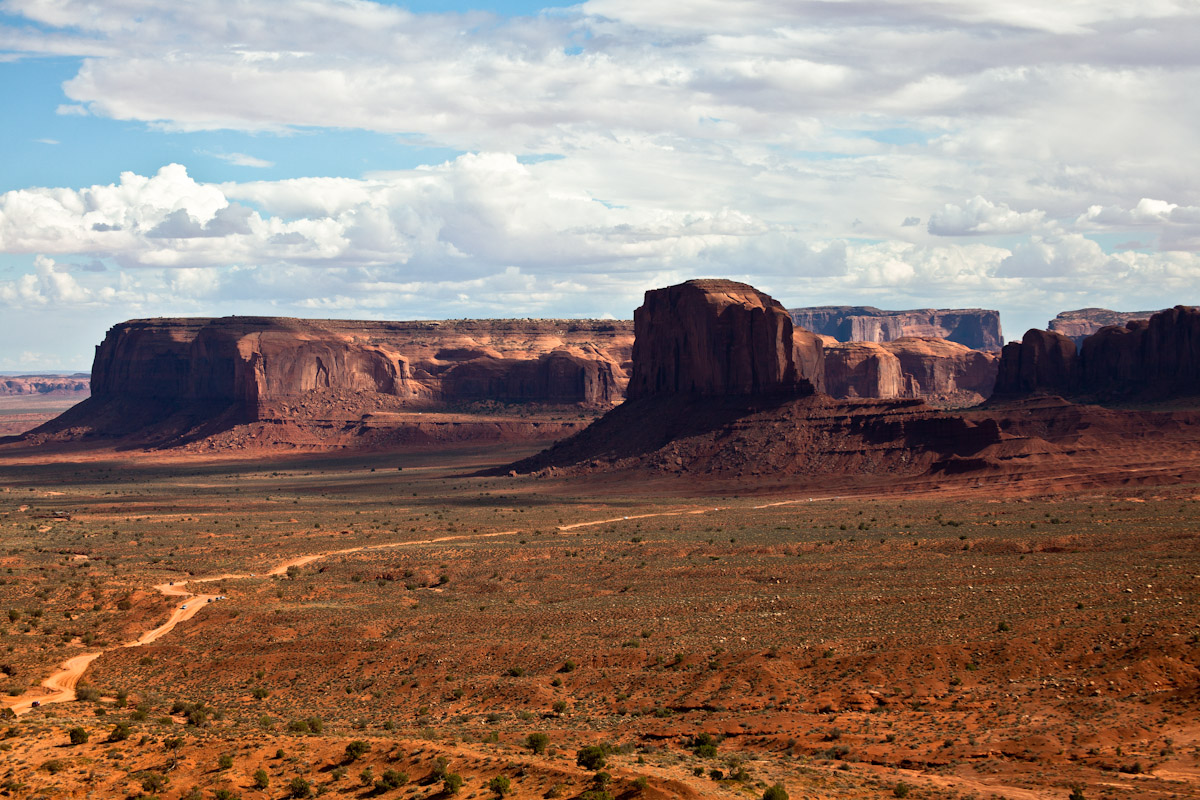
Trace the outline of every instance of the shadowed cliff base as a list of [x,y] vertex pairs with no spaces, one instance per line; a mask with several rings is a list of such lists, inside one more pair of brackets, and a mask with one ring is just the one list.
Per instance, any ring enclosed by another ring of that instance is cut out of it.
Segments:
[[490,472],[571,478],[609,474],[633,486],[652,477],[676,481],[682,486],[719,484],[770,491],[789,488],[817,491],[919,492],[926,490],[987,490],[1007,494],[1043,494],[1200,480],[1200,412],[1117,411],[1046,397],[954,413],[933,409],[918,401],[840,401],[818,395],[799,399],[674,397],[629,401],[579,433],[534,456]]

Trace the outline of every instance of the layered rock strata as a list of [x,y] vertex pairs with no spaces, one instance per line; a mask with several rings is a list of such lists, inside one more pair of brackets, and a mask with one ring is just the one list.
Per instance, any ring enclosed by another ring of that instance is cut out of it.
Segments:
[[888,311],[868,306],[821,306],[789,310],[794,324],[818,334],[831,337],[840,342],[886,342],[906,337],[939,338],[954,342],[975,350],[999,351],[1003,344],[998,311],[983,309],[918,309],[902,311]]
[[940,338],[906,337],[890,342],[878,343],[863,342],[841,343],[826,340],[824,354],[825,390],[835,398],[919,398],[956,405],[970,405],[981,402],[991,394],[995,381],[999,355],[975,350]]
[[112,328],[97,349],[92,374],[92,398],[49,427],[77,427],[94,433],[125,434],[183,412],[189,424],[205,425],[219,419],[221,426],[268,419],[284,421],[313,415],[326,419],[353,419],[375,411],[445,411],[470,403],[566,405],[603,409],[623,398],[632,346],[632,327],[629,322],[586,320],[513,320],[421,322],[345,321],[255,317],[228,317],[216,319],[156,319],[127,321]]
[[[550,477],[631,471],[726,482],[734,490],[804,487],[821,492],[863,489],[874,491],[945,490],[945,481],[956,481],[963,491],[1047,492],[1140,482],[1152,483],[1200,480],[1200,412],[1117,411],[1072,403],[1057,397],[1029,398],[955,412],[939,411],[918,400],[836,400],[823,394],[785,395],[778,390],[788,372],[785,343],[754,315],[768,313],[771,305],[742,285],[710,284],[664,289],[647,295],[649,309],[687,310],[692,318],[664,316],[671,324],[638,324],[633,377],[639,389],[626,401],[580,432],[504,469]],[[1108,328],[1087,341],[1081,366],[1070,338],[1036,330],[1004,351],[1001,376],[1006,386],[1073,385],[1086,380],[1120,381],[1195,380],[1200,362],[1200,311],[1177,309],[1122,329]],[[889,350],[881,342],[829,347],[825,352],[827,380],[848,386],[858,379],[879,392],[916,391],[916,383],[950,381],[936,366],[947,361],[943,345],[920,339]],[[723,380],[722,354],[735,354],[756,364],[777,365],[769,381]],[[651,380],[650,376],[691,376],[691,381]],[[723,320],[722,313],[733,303],[744,308]],[[855,378],[844,370],[852,362],[863,377]],[[901,352],[910,362],[907,373],[901,369]]]

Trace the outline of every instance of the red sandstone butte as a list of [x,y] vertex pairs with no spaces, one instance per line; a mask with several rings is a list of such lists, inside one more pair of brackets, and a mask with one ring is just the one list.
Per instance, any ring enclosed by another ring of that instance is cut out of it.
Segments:
[[795,338],[791,317],[778,301],[748,285],[728,280],[693,280],[678,285],[646,292],[644,303],[634,314],[634,366],[627,393],[629,399],[670,394],[725,396],[780,394],[810,394],[815,387],[800,364],[817,365],[816,337]]

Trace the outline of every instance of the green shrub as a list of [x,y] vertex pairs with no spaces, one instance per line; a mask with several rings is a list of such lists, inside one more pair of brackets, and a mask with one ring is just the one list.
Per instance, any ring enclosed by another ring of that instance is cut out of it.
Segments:
[[160,773],[152,771],[147,771],[140,774],[141,784],[144,791],[151,793],[156,793],[161,791],[166,788],[168,782],[166,777]]
[[458,773],[447,773],[443,779],[443,789],[446,794],[457,794],[463,784],[463,779]]
[[690,744],[694,754],[703,758],[715,758],[717,754],[717,746],[719,739],[707,733],[702,732],[693,737]]
[[776,783],[765,791],[763,795],[763,800],[788,800],[789,796],[782,784]]
[[357,760],[371,749],[370,743],[360,740],[354,740],[347,744],[345,748],[345,756],[347,762],[353,762]]
[[253,773],[253,780],[255,788],[260,789],[265,789],[269,787],[270,783],[270,776],[264,769],[260,768]]
[[306,798],[312,795],[312,788],[310,782],[302,777],[298,776],[291,779],[289,786],[289,797],[294,798]]
[[488,783],[487,788],[493,792],[499,797],[504,797],[509,791],[511,787],[511,781],[505,776],[501,775],[493,778]]
[[376,791],[385,791],[391,789],[399,788],[408,782],[408,776],[405,772],[389,769],[384,772],[379,780],[375,784]]
[[72,727],[69,732],[69,737],[71,745],[80,745],[88,742],[89,736],[88,732],[83,727]]
[[525,740],[525,746],[529,748],[534,754],[543,754],[546,750],[549,743],[549,738],[547,734],[540,732],[529,733]]
[[591,770],[599,770],[606,765],[606,753],[604,747],[597,745],[590,745],[580,748],[577,752],[577,764],[582,767]]

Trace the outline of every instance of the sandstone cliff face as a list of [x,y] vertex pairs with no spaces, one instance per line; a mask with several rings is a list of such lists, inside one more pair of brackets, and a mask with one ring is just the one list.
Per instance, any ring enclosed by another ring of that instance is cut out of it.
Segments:
[[998,311],[981,309],[920,309],[904,311],[885,311],[874,307],[824,306],[793,309],[789,311],[795,325],[822,335],[830,336],[841,342],[886,342],[905,337],[939,338],[958,343],[975,350],[999,351],[1003,343]]
[[281,409],[310,394],[371,393],[392,397],[391,407],[434,408],[459,402],[481,400],[610,406],[622,398],[632,346],[631,323],[581,320],[410,322],[339,321],[246,317],[214,319],[162,319],[129,321],[113,327],[97,350],[93,372],[93,396],[98,401],[113,399],[238,406],[247,418],[286,415]]
[[1147,320],[1158,311],[1121,312],[1100,308],[1088,308],[1062,312],[1048,323],[1047,330],[1070,337],[1078,347],[1087,337],[1105,327],[1114,325],[1121,326],[1132,320]]
[[1116,398],[1157,399],[1200,392],[1200,309],[1178,306],[1152,315],[1149,320],[1133,320],[1123,326],[1109,326],[1086,338],[1078,353],[1073,341],[1062,334],[1035,330],[1028,331],[1021,343],[1011,343],[1004,347],[996,389],[996,395],[1009,397],[1041,393],[1061,394],[1068,397],[1106,399]]
[[991,395],[995,384],[1000,356],[996,353],[979,351],[944,339],[920,337],[903,337],[883,345],[898,359],[905,382],[903,397],[939,398],[952,399],[956,397],[967,402],[979,402]]
[[946,340],[916,337],[906,337],[885,343],[840,343],[827,340],[825,346],[825,389],[831,396],[841,398],[919,398],[943,404],[960,406],[977,404],[991,395],[996,378],[999,355],[974,350]]
[[836,398],[898,398],[906,396],[906,386],[899,359],[884,346],[873,342],[853,342],[828,345],[825,351],[825,378],[826,392]]
[[1075,385],[1078,363],[1075,343],[1065,335],[1031,328],[1024,336],[1022,341],[1006,344],[1002,351],[994,394],[1006,396],[1039,393],[1068,394]]
[[1152,315],[1149,320],[1130,321],[1123,327],[1105,327],[1084,341],[1081,351],[1080,383],[1082,391],[1097,393],[1138,391],[1155,395],[1190,394],[1200,390],[1200,308],[1178,306]]
[[627,391],[630,399],[664,395],[735,396],[812,393],[813,389],[797,361],[815,364],[821,356],[805,352],[816,344],[815,339],[794,336],[791,318],[778,301],[746,284],[724,280],[696,280],[646,293],[644,303],[634,314],[633,374]]

